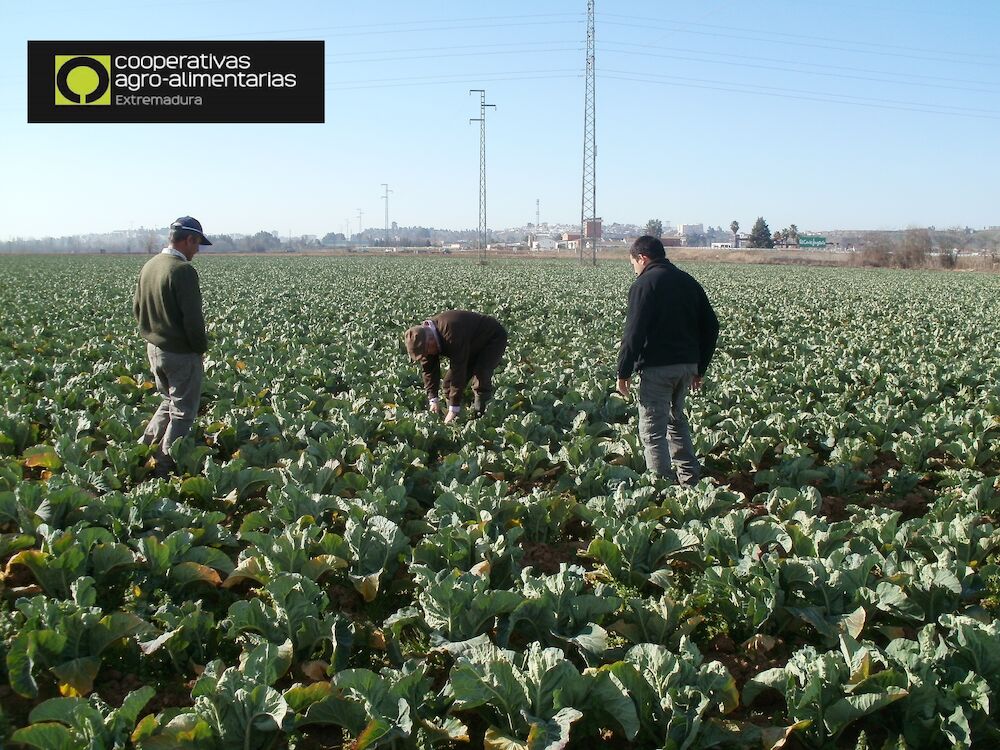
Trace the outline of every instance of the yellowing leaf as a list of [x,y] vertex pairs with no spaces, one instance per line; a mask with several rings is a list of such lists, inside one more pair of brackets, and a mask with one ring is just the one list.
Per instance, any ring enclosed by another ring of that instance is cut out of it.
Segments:
[[375,573],[367,576],[359,577],[352,577],[352,582],[356,590],[359,592],[366,603],[374,601],[378,593],[379,585],[379,574]]
[[[328,662],[321,660],[312,660],[301,663],[300,669],[303,675],[315,682],[319,682],[326,679],[326,671],[329,667]],[[329,683],[327,683],[327,690],[329,687]]]
[[489,575],[491,570],[491,565],[488,560],[484,560],[470,568],[470,572],[478,576],[484,577]]
[[38,467],[49,469],[58,469],[62,467],[62,462],[52,446],[40,445],[25,449],[23,455],[24,461],[24,465],[31,468]]

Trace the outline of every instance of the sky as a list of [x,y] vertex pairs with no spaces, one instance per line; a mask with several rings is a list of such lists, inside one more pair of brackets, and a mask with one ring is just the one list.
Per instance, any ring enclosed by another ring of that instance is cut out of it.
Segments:
[[[0,0],[0,240],[164,226],[179,215],[194,215],[211,233],[323,234],[384,225],[383,183],[389,184],[389,221],[441,228],[475,228],[478,221],[479,155],[478,95],[468,89],[483,88],[496,109],[487,111],[487,223],[492,230],[525,225],[539,214],[543,223],[580,223],[582,187],[586,0],[508,0],[502,3],[394,0]],[[671,222],[750,226],[761,215],[773,230],[795,223],[800,231],[1000,225],[996,185],[1000,126],[1000,3],[984,0],[596,0],[596,212],[607,223]],[[28,40],[325,40],[325,124],[27,124],[26,53]]]

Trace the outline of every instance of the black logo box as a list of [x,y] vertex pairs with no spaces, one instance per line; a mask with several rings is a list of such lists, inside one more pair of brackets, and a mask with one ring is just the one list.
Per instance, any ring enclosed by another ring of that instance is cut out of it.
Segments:
[[[323,41],[75,41],[29,41],[27,53],[28,95],[28,123],[324,123],[325,50]],[[295,86],[209,86],[182,88],[145,86],[137,90],[122,89],[114,84],[117,74],[131,72],[153,72],[116,69],[116,57],[193,55],[249,56],[251,65],[242,71],[225,68],[197,69],[182,68],[157,71],[165,75],[175,72],[222,74],[229,73],[295,75]],[[111,55],[111,104],[56,105],[56,55]],[[141,97],[180,97],[189,103],[166,105],[141,103]],[[139,103],[117,104],[117,96],[139,97]],[[201,97],[201,105],[193,103],[195,97]]]

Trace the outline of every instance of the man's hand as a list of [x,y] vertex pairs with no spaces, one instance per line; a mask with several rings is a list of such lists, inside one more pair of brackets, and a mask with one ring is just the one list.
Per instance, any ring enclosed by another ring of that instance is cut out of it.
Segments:
[[623,379],[619,378],[617,381],[617,392],[627,399],[630,397],[630,385],[628,379]]
[[703,376],[697,375],[693,377],[691,384],[691,388],[692,392],[698,392],[702,388],[703,382]]
[[434,414],[438,414],[440,410],[438,401],[432,401],[429,406],[430,413]]
[[449,409],[446,414],[444,421],[446,423],[451,423],[457,419],[457,413]]

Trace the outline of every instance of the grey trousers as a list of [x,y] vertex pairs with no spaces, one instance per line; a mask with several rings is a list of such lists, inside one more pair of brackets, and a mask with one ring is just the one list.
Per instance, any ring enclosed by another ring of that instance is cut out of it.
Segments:
[[695,484],[700,477],[700,465],[695,455],[688,422],[684,410],[685,397],[697,372],[697,364],[679,364],[644,368],[640,373],[639,396],[639,432],[644,445],[647,469],[661,475],[671,477],[675,470],[677,481],[684,484]]
[[194,353],[177,353],[166,351],[147,342],[147,354],[158,393],[162,396],[162,401],[145,429],[142,441],[147,444],[158,443],[160,447],[159,460],[169,458],[169,448],[175,440],[189,433],[198,411],[204,372],[202,355]]

